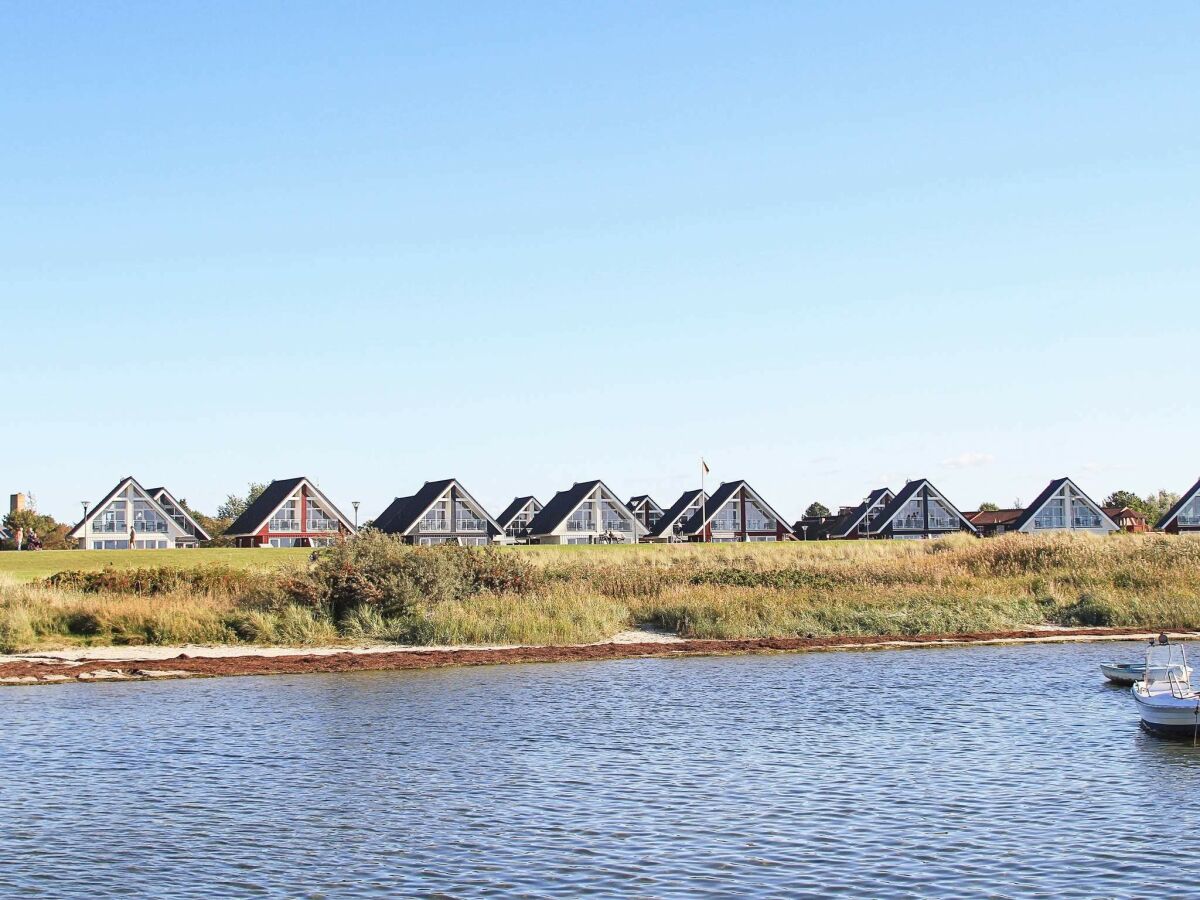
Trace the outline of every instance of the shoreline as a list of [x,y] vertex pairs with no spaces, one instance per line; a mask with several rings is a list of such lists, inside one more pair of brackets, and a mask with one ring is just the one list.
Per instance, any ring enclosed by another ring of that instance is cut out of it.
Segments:
[[[1099,628],[1057,629],[1033,628],[1024,630],[955,634],[851,636],[725,640],[694,640],[648,632],[625,632],[601,643],[553,646],[429,647],[385,645],[362,647],[285,648],[199,647],[167,657],[143,647],[88,648],[84,651],[52,651],[7,658],[0,662],[0,686],[155,680],[182,678],[386,671],[511,664],[597,661],[644,658],[673,658],[853,650],[868,650],[1145,640],[1159,635],[1139,628]],[[1173,637],[1198,638],[1198,632],[1167,632]]]

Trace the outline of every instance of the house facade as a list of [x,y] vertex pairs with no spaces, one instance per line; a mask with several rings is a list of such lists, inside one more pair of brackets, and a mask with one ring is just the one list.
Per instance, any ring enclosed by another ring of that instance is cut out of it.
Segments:
[[1016,517],[1010,530],[1025,533],[1044,533],[1060,531],[1107,534],[1120,530],[1118,526],[1099,505],[1089,497],[1067,476],[1052,480],[1032,503]]
[[709,497],[708,493],[700,489],[695,489],[684,492],[659,518],[655,526],[649,531],[646,541],[660,543],[683,541],[687,538],[682,533],[682,524],[704,508]]
[[465,546],[484,546],[500,538],[502,531],[498,524],[477,500],[470,495],[456,479],[446,479],[427,483],[412,496],[396,498],[374,522],[374,527],[383,532],[399,536],[405,543],[426,546],[450,543]]
[[211,540],[210,536],[165,488],[144,489],[133,476],[126,476],[68,533],[81,549],[101,550],[194,548],[202,541]]
[[634,514],[645,527],[648,533],[654,530],[665,511],[648,495],[636,495],[629,500],[627,505]]
[[273,481],[230,526],[225,535],[234,538],[237,547],[314,547],[327,546],[355,531],[353,524],[306,476]]
[[870,526],[882,511],[895,497],[894,493],[887,487],[871,490],[863,502],[855,506],[845,506],[840,508],[837,514],[819,517],[805,517],[793,525],[793,535],[802,540],[855,539],[870,537]]
[[529,495],[515,498],[495,520],[502,533],[502,540],[506,543],[527,543],[529,536],[529,525],[544,506],[535,496]]
[[528,539],[530,543],[543,544],[635,543],[648,533],[646,528],[628,507],[600,479],[577,483],[568,489],[557,493],[530,522]]
[[759,542],[795,540],[791,530],[784,519],[744,480],[722,483],[703,504],[702,508],[680,523],[677,533],[685,540],[718,543],[741,542]]
[[1200,480],[1193,484],[1154,526],[1158,530],[1175,534],[1200,532]]
[[962,531],[978,535],[977,528],[927,479],[918,479],[908,483],[865,522],[865,535],[872,538],[885,539],[931,539]]
[[1106,507],[1102,508],[1107,516],[1117,524],[1121,531],[1129,533],[1144,533],[1150,530],[1149,524],[1144,514],[1130,507]]

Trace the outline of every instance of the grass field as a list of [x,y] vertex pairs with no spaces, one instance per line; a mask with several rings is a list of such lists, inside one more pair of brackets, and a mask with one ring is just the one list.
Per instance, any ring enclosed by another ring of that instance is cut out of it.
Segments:
[[207,549],[97,551],[91,550],[22,551],[0,552],[0,575],[7,575],[18,581],[33,581],[63,571],[97,571],[105,568],[132,569],[164,566],[186,568],[219,566],[239,568],[276,569],[308,559],[312,551],[304,548],[247,549],[224,548]]
[[[239,642],[309,644],[346,640],[389,640],[418,643],[581,643],[598,640],[639,622],[697,638],[750,638],[1002,631],[1040,625],[1139,627],[1176,630],[1200,628],[1200,538],[1127,534],[1101,538],[1083,535],[1009,536],[985,540],[959,536],[929,542],[877,541],[768,544],[519,547],[490,552],[453,548],[408,548],[375,533],[326,552],[315,566],[308,550],[222,550],[0,553],[0,649],[79,643]],[[97,573],[79,574],[48,584],[38,580],[57,571]]]

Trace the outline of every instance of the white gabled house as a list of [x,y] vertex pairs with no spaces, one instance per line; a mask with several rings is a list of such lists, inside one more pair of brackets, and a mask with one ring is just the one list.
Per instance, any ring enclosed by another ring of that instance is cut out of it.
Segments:
[[720,543],[731,542],[751,542],[790,541],[795,539],[787,522],[743,479],[724,483],[700,503],[699,510],[670,528],[674,535],[684,540]]
[[665,511],[648,495],[635,495],[626,504],[643,525],[647,528],[648,532],[653,532]]
[[1089,497],[1067,476],[1052,480],[1036,499],[1024,509],[1013,522],[1009,530],[1024,533],[1044,533],[1054,531],[1069,531],[1099,534],[1107,534],[1121,530],[1102,507]]
[[533,519],[528,528],[528,538],[531,543],[549,544],[635,543],[647,534],[647,529],[628,507],[599,479],[574,484],[571,488],[557,493]]
[[686,540],[682,533],[682,524],[699,512],[709,498],[708,492],[699,489],[684,491],[680,496],[660,517],[646,538],[647,542],[673,542]]
[[446,479],[427,483],[414,495],[395,499],[374,522],[375,529],[398,536],[404,543],[426,546],[449,543],[464,546],[483,546],[500,537],[502,532],[497,523],[478,501],[474,499],[456,479]]
[[309,547],[328,546],[343,536],[355,533],[354,525],[306,476],[273,481],[231,525],[225,534],[235,539],[237,547]]
[[978,535],[975,525],[926,479],[918,479],[908,483],[875,513],[874,506],[864,519],[867,536],[872,538],[897,539],[929,539],[962,531]]
[[212,538],[164,487],[145,489],[131,476],[126,476],[69,532],[69,537],[77,541],[80,548],[96,550],[192,548]]
[[1190,487],[1170,509],[1154,525],[1155,529],[1171,533],[1191,533],[1200,531],[1200,480]]
[[542,510],[543,505],[535,496],[530,495],[515,498],[495,520],[503,535],[503,543],[526,543],[529,536],[529,526],[538,513]]

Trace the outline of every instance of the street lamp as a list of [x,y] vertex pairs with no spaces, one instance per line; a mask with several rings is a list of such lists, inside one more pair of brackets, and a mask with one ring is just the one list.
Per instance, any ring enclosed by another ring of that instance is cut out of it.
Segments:
[[355,530],[357,533],[358,527],[358,513],[360,502],[356,500],[351,502],[354,510],[354,520]]
[[807,539],[807,531],[810,526],[806,524],[802,524],[801,527],[803,534],[803,540],[806,541]]
[[90,501],[85,500],[80,501],[83,509],[83,543],[82,548],[86,550],[88,546],[87,537],[88,509],[90,505]]

